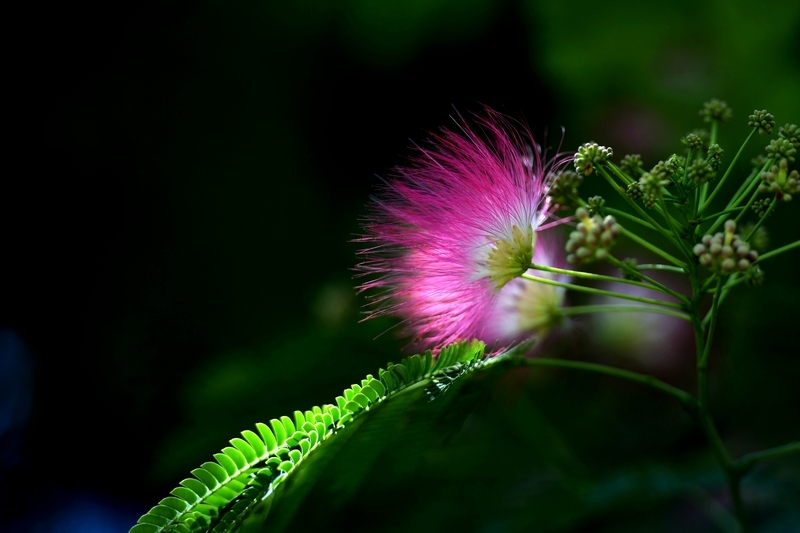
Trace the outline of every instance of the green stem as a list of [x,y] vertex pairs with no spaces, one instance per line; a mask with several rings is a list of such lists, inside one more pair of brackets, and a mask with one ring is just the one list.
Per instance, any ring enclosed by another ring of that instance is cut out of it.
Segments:
[[[732,199],[726,207],[727,210],[735,207],[756,188],[759,182],[757,179],[753,179],[741,195],[736,198]],[[726,216],[724,215],[719,217],[715,223],[706,231],[707,234],[711,234],[726,220]],[[737,219],[743,215],[755,199],[757,193],[757,189],[756,192],[753,196],[748,204],[741,212]],[[768,160],[762,168],[762,171],[756,175],[760,175],[772,162],[772,160]],[[697,230],[699,230],[699,225]]]
[[630,214],[624,211],[612,208],[604,208],[604,210],[610,214],[628,219],[633,221],[641,225],[650,229],[655,230],[655,228],[649,223],[645,221],[640,218]]
[[[605,163],[627,186],[637,180],[631,178],[615,165],[612,162],[608,161]],[[671,192],[665,190],[665,194],[671,199],[675,201],[680,201],[673,196]]]
[[[645,276],[637,272],[636,274],[651,282],[653,285],[623,278],[596,274],[580,271],[570,270],[544,266],[543,265],[531,264],[530,268],[536,270],[571,276],[584,279],[589,279],[599,281],[615,282],[639,287],[651,290],[657,290],[673,296],[681,300],[688,305],[688,299],[665,286],[651,280]],[[614,259],[615,264],[620,263]],[[609,256],[609,260],[613,259]]]
[[[747,530],[747,522],[743,502],[741,497],[740,482],[741,477],[737,472],[711,417],[709,406],[709,393],[707,368],[710,349],[712,343],[721,296],[722,279],[720,277],[713,298],[708,335],[703,343],[703,325],[699,322],[696,309],[692,315],[692,322],[694,326],[697,346],[698,419],[711,447],[712,452],[725,475],[733,504],[735,514],[743,530]],[[699,297],[697,289],[699,284],[695,273],[692,280],[695,291],[695,296]]]
[[677,273],[684,274],[686,273],[684,269],[676,266],[659,264],[642,264],[637,266],[638,270],[655,270],[675,272]]
[[700,192],[700,196],[697,200],[697,214],[700,215],[700,208],[705,205],[706,201],[706,195],[708,192],[708,182],[706,182],[697,188]]
[[677,267],[682,269],[686,269],[686,264],[673,256],[662,250],[648,241],[640,237],[624,227],[622,227],[622,234],[671,263]]
[[606,164],[624,183],[629,184],[636,180],[630,178],[615,165],[611,162],[607,160]]
[[761,262],[797,247],[800,246],[800,240],[766,253],[758,257],[757,262]]
[[682,180],[684,183],[684,185],[688,185],[688,179],[687,181],[688,173],[688,168],[692,160],[694,154],[694,150],[689,146],[688,151],[686,156],[683,169]]
[[620,261],[609,253],[608,259],[610,262],[622,270],[626,271],[630,274],[637,276],[644,280],[649,284],[661,291],[674,297],[682,302],[687,306],[691,303],[688,298],[651,278],[645,275],[636,269]]
[[[717,143],[717,136],[718,132],[719,122],[714,119],[711,124],[711,130],[710,135],[709,146]],[[703,205],[706,201],[707,192],[708,192],[709,185],[707,182],[702,185],[700,195],[699,201],[698,208]]]
[[712,284],[717,281],[718,277],[718,274],[714,273],[704,281],[701,285],[701,287],[700,292],[704,294],[708,292]]
[[735,461],[734,464],[740,475],[747,473],[758,461],[775,458],[795,453],[800,453],[800,442],[793,442],[788,444],[748,454]]
[[707,200],[702,205],[699,209],[698,214],[701,214],[711,203],[720,190],[730,174],[734,166],[741,154],[745,146],[746,146],[757,130],[757,128],[753,128],[750,134],[740,148],[728,167],[726,171]]
[[741,212],[737,216],[734,220],[738,225],[739,221],[750,208],[754,202],[759,193],[757,188],[751,196],[750,199]]
[[759,218],[759,219],[746,237],[744,242],[748,242],[750,240],[772,211],[777,203],[777,195],[772,201],[763,216]]
[[[664,201],[667,202],[680,206],[684,205],[684,201],[680,198],[672,196],[669,196],[665,195],[664,197]],[[668,191],[664,191],[664,192],[668,193]]]
[[[699,194],[699,188],[696,187],[694,190],[693,213],[692,218],[696,218],[698,213],[698,208],[700,203]],[[699,230],[699,225],[698,228]]]
[[615,305],[608,305],[596,305],[572,306],[561,309],[561,313],[566,316],[594,313],[609,312],[646,312],[671,316],[685,320],[691,321],[689,314],[669,310],[658,307]]
[[662,216],[673,234],[679,247],[687,256],[691,257],[692,253],[687,244],[683,240],[680,235],[680,230],[674,218],[670,214],[666,205],[663,195],[659,195],[659,201],[663,211]]
[[722,277],[717,282],[716,288],[714,292],[710,317],[710,323],[708,335],[705,343],[704,350],[698,363],[698,366],[706,367],[709,355],[716,323],[716,319],[719,307],[720,299],[720,293],[722,286]]
[[673,179],[671,176],[672,181],[676,185],[678,192],[678,196],[680,199],[680,203],[685,205],[688,196],[685,189],[683,185],[679,179]]
[[680,309],[683,307],[679,304],[648,298],[629,295],[573,284],[560,282],[546,278],[535,276],[525,273],[520,276],[521,278],[542,283],[549,285],[562,287],[567,289],[599,295],[612,297],[634,301],[649,304]]
[[749,176],[746,181],[747,186],[740,186],[740,190],[737,193],[731,200],[727,206],[730,207],[737,205],[746,197],[759,182],[759,177],[771,167],[775,160],[773,159],[768,159],[762,167],[762,168]]
[[626,370],[599,364],[548,358],[527,358],[516,361],[520,364],[531,366],[545,366],[566,368],[591,372],[613,376],[642,384],[663,392],[673,397],[686,407],[692,411],[696,411],[696,402],[692,396],[681,389],[665,383],[653,377]]
[[723,217],[731,213],[745,209],[742,207],[737,207],[728,210],[704,217],[700,221],[701,224],[715,218],[719,217]]
[[[748,186],[742,194],[733,201],[729,207],[739,206],[744,199],[752,194],[752,196],[756,196],[758,193],[757,189],[759,184],[759,180],[753,180]],[[753,192],[755,188],[755,194]]]
[[[740,277],[734,281],[727,283],[722,287],[723,294],[724,296],[725,292],[738,285],[742,283],[746,282],[747,278],[745,277]],[[706,291],[710,294],[715,294],[716,288]],[[724,297],[720,302],[720,305],[724,301]]]
[[627,194],[614,180],[603,167],[597,167],[600,174],[604,176],[611,185],[634,209],[642,218],[648,222],[660,233],[677,248],[681,249],[680,244],[674,240],[671,234],[663,228],[632,199]]
[[[739,273],[735,273],[730,275],[725,284],[722,288],[722,292],[719,298],[719,306],[723,303],[727,297],[729,293],[728,289],[737,284],[738,284]],[[702,324],[704,328],[708,325],[712,318],[712,314],[713,308],[707,314],[705,318],[703,319]],[[718,280],[721,281],[721,278]]]
[[734,195],[731,196],[731,200],[729,201],[729,205],[734,204],[743,192],[749,187],[756,175],[760,174],[759,173],[758,169],[754,169],[748,176],[741,184],[737,190]]

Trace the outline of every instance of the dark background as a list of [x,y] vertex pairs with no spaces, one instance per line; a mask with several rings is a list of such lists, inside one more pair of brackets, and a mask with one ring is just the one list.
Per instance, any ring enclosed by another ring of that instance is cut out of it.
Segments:
[[[409,143],[450,122],[453,111],[477,111],[483,103],[527,121],[533,131],[555,144],[564,125],[566,151],[589,139],[614,146],[616,159],[635,151],[652,164],[679,149],[678,137],[702,125],[696,113],[702,102],[716,95],[733,106],[736,118],[720,132],[729,159],[747,134],[746,117],[755,107],[769,109],[781,124],[800,121],[800,5],[794,2],[679,2],[646,7],[638,2],[553,1],[304,1],[42,5],[12,9],[7,19],[16,34],[6,51],[6,168],[1,182],[2,288],[0,299],[0,522],[27,531],[124,531],[194,468],[244,428],[301,407],[326,402],[359,377],[400,356],[404,341],[386,333],[390,319],[357,324],[363,299],[354,292],[358,221],[380,175],[409,155]],[[793,252],[768,264],[766,285],[734,295],[723,313],[713,389],[721,429],[735,455],[800,438],[797,420],[799,361],[793,349],[799,295]],[[611,473],[634,464],[709,466],[700,434],[665,402],[615,382],[558,377],[552,381],[526,383],[543,415],[593,472]],[[692,361],[679,340],[656,361],[628,338],[593,343],[592,323],[578,323],[553,351],[655,373],[676,384],[692,388]],[[773,478],[798,488],[798,461],[767,468],[747,494],[760,505],[763,530],[778,531],[797,516]],[[767,224],[774,247],[797,239],[797,205],[783,205]],[[643,519],[713,529],[708,518],[687,519],[675,509],[686,502],[672,496],[643,514]],[[628,524],[612,509],[586,522],[553,522],[553,531]],[[766,143],[762,136],[748,146],[741,172]],[[529,470],[534,478],[551,464],[545,455]]]

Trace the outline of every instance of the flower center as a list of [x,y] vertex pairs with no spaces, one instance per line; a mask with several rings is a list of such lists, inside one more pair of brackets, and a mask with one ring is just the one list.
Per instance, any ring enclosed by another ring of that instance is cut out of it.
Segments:
[[487,263],[489,271],[489,276],[497,290],[501,289],[508,282],[526,272],[530,267],[536,240],[536,235],[530,224],[524,231],[514,225],[512,229],[511,240],[500,239],[494,242],[494,248],[489,252]]
[[519,316],[518,322],[520,330],[533,333],[542,338],[556,325],[562,321],[561,307],[563,300],[563,291],[558,288],[541,283],[534,282],[525,284],[524,292],[519,299],[517,304]]

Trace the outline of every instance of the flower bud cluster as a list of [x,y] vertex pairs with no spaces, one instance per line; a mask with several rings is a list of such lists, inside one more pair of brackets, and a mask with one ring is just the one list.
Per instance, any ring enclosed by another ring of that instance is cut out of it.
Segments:
[[659,172],[658,174],[644,173],[639,180],[639,187],[642,192],[642,199],[648,208],[652,208],[652,205],[647,205],[649,201],[656,202],[659,196],[663,194],[664,187],[671,182],[663,177],[667,174]]
[[629,184],[626,189],[626,194],[631,198],[635,200],[641,200],[647,209],[652,209],[658,201],[658,196],[651,193],[649,187],[647,193],[642,189],[641,180],[644,177],[646,182],[650,181],[651,175],[646,173],[641,177],[639,182],[634,182]]
[[797,151],[793,143],[789,139],[783,138],[771,140],[769,145],[765,149],[770,159],[777,159],[784,158],[791,162],[795,161],[794,155]]
[[642,192],[639,186],[639,182],[633,182],[628,185],[626,189],[626,194],[631,198],[635,200],[642,199]]
[[702,138],[698,134],[694,133],[689,133],[680,141],[691,150],[702,150],[705,144]]
[[605,200],[600,196],[594,196],[589,198],[587,202],[588,206],[587,207],[590,216],[601,215],[602,208],[605,204]]
[[643,163],[640,154],[629,154],[622,159],[620,163],[620,168],[625,172],[632,176],[634,176],[640,172],[643,167]]
[[795,124],[787,124],[779,128],[779,132],[778,134],[780,138],[788,140],[792,144],[795,149],[800,149],[800,128]]
[[754,234],[751,234],[755,226],[755,222],[748,222],[742,229],[742,234],[750,237],[748,241],[752,248],[760,252],[766,251],[769,243],[769,236],[767,231],[763,224],[759,225]]
[[701,159],[696,159],[691,163],[687,169],[687,176],[689,180],[698,185],[711,181],[715,176],[715,170],[707,160]]
[[725,224],[725,232],[719,232],[714,235],[705,235],[700,243],[696,244],[693,249],[694,254],[699,257],[700,264],[720,274],[728,274],[747,270],[757,260],[758,255],[739,235],[735,234],[736,224],[733,220],[727,220]]
[[758,128],[759,134],[771,134],[772,130],[776,123],[773,115],[764,110],[755,110],[752,115],[749,116],[748,126]]
[[772,198],[768,198],[760,200],[754,202],[751,207],[751,210],[757,214],[758,218],[763,218],[766,214],[769,207],[772,202]]
[[714,144],[709,147],[707,152],[708,156],[707,160],[710,167],[715,171],[719,169],[724,151],[718,144]]
[[711,100],[703,103],[703,108],[699,111],[699,116],[702,117],[704,122],[709,123],[713,121],[724,122],[730,121],[733,115],[732,110],[725,102],[715,98]]
[[673,154],[665,163],[665,168],[674,181],[679,181],[683,177],[685,162],[686,164],[686,157]]
[[574,157],[574,164],[578,173],[587,176],[591,175],[596,165],[608,161],[613,154],[613,150],[607,147],[601,146],[594,142],[590,142],[582,145],[578,150]]
[[596,260],[605,260],[608,256],[608,250],[614,243],[617,238],[621,233],[621,228],[614,218],[610,215],[603,218],[597,215],[590,217],[588,211],[584,208],[577,208],[576,217],[580,220],[575,231],[572,232],[566,245],[567,261],[571,264],[587,263]]
[[757,263],[745,272],[745,283],[749,286],[754,287],[762,285],[764,280],[764,273]]
[[769,158],[762,154],[760,154],[750,160],[754,172],[755,171],[759,171],[762,169],[769,159]]
[[792,194],[800,194],[800,175],[797,170],[788,171],[788,164],[787,159],[781,159],[777,165],[773,165],[770,171],[762,173],[760,177],[762,182],[758,190],[762,193],[767,193],[776,194],[778,199],[787,202],[792,201]]
[[674,175],[681,171],[686,161],[686,157],[674,154],[664,163],[664,167],[670,175]]
[[701,139],[703,144],[701,148],[706,148],[710,142],[710,132],[704,128],[693,129],[692,134],[697,135]]
[[572,171],[566,170],[556,175],[551,184],[549,194],[554,203],[560,205],[567,205],[575,202],[579,196],[578,189],[583,180],[583,176]]
[[683,162],[679,156],[674,154],[666,161],[660,161],[650,170],[649,174],[650,174],[659,181],[665,181],[668,183],[669,178],[677,173],[677,172],[682,171]]

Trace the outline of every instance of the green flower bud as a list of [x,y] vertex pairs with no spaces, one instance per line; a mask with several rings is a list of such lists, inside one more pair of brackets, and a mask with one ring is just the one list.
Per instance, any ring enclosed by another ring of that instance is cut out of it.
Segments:
[[687,168],[687,178],[698,185],[711,181],[715,176],[715,171],[709,163],[708,161],[701,159],[696,159]]
[[[665,162],[660,160],[650,171],[648,174],[656,181],[659,182],[668,181],[670,173]],[[642,189],[646,191],[646,186]],[[640,180],[641,183],[641,177]]]
[[641,192],[641,199],[643,203],[648,209],[652,209],[658,201],[659,197],[663,194],[664,186],[670,183],[670,181],[665,179],[659,179],[655,176],[649,173],[645,173],[640,177],[638,185]]
[[584,144],[580,147],[574,157],[574,164],[578,173],[586,176],[591,175],[596,165],[608,161],[613,154],[613,149],[599,145],[596,143],[590,142]]
[[626,155],[620,162],[620,168],[625,172],[632,176],[636,175],[642,170],[643,166],[642,160],[640,155],[636,154],[632,154],[630,155]]
[[713,171],[717,171],[721,164],[721,159],[725,151],[717,144],[712,144],[714,145],[709,146],[707,154],[708,154],[707,162]]
[[[757,251],[762,252],[766,250],[769,243],[769,236],[767,231],[763,224],[756,229],[755,234],[750,237],[749,242],[752,248],[756,249]],[[750,222],[742,228],[742,235],[749,236],[752,230],[755,225],[753,222]]]
[[587,202],[588,206],[588,210],[590,215],[600,215],[605,204],[605,200],[600,196],[594,196],[589,198]]
[[626,194],[631,198],[635,200],[642,198],[642,192],[638,182],[633,182],[628,185],[626,189]]
[[553,179],[550,188],[550,196],[553,203],[560,205],[574,205],[579,197],[578,188],[581,184],[583,180],[583,176],[569,170],[565,170],[557,174]]
[[673,176],[678,176],[682,174],[686,161],[686,157],[674,154],[665,162],[665,166],[668,172]]
[[[771,197],[765,199],[759,200],[754,202],[751,207],[751,210],[757,214],[758,218],[762,218],[765,216],[768,209],[772,201]],[[758,187],[760,192],[769,192],[761,189],[766,186],[762,184]]]
[[749,119],[748,126],[758,128],[759,134],[771,134],[772,130],[775,125],[775,120],[773,115],[764,110],[756,110],[747,118]]
[[703,128],[697,128],[692,131],[692,133],[698,136],[702,140],[703,144],[702,148],[706,148],[710,142],[710,132]]
[[762,181],[758,190],[762,193],[775,194],[777,199],[786,202],[791,201],[793,195],[800,194],[800,175],[797,170],[788,171],[788,163],[787,159],[781,159],[778,164],[771,167],[770,171],[761,173],[760,177]]
[[684,145],[693,150],[702,150],[705,144],[703,140],[700,136],[695,133],[690,133],[685,136],[681,141]]
[[750,266],[744,273],[745,279],[745,283],[750,286],[759,286],[763,284],[764,278],[764,273],[758,264]]
[[698,114],[702,117],[704,122],[709,123],[713,121],[722,122],[727,122],[731,120],[733,115],[731,108],[728,107],[727,103],[713,97],[712,100],[703,103],[703,107]]
[[794,155],[797,151],[793,143],[788,139],[782,138],[772,140],[768,146],[765,149],[770,159],[779,159],[784,158],[791,162],[795,161]]
[[754,158],[750,161],[754,171],[759,171],[762,169],[769,159],[769,158],[762,154],[760,154]]
[[651,194],[642,194],[642,202],[644,206],[648,209],[653,209],[658,201],[658,196]]
[[665,175],[663,172],[659,175],[646,173],[639,179],[639,185],[642,192],[646,195],[648,194],[658,196],[662,194],[665,186],[669,184],[669,180],[661,178]]
[[758,255],[740,235],[735,234],[736,224],[734,220],[729,220],[725,222],[725,232],[719,232],[714,235],[704,235],[700,243],[694,246],[692,251],[698,258],[700,264],[719,274],[728,274],[747,270],[757,260]]
[[780,138],[788,140],[793,146],[796,150],[800,150],[800,128],[795,124],[787,124],[779,128],[779,132],[778,134]]
[[621,228],[612,216],[608,216],[603,219],[598,215],[590,216],[588,211],[583,207],[576,209],[576,217],[579,221],[576,231],[572,232],[566,245],[567,261],[572,264],[587,263],[596,260],[605,260],[608,256],[608,250],[614,243],[616,239],[621,233]]

